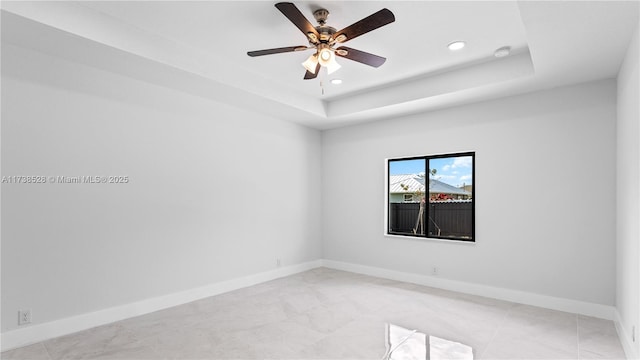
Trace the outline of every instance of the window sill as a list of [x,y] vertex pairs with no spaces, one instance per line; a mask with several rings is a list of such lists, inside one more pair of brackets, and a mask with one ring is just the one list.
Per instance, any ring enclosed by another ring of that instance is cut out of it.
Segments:
[[469,241],[453,239],[443,239],[428,237],[422,237],[406,235],[400,235],[394,234],[384,233],[384,237],[388,238],[403,239],[423,241],[428,241],[444,243],[464,244],[467,245],[475,245],[477,241]]

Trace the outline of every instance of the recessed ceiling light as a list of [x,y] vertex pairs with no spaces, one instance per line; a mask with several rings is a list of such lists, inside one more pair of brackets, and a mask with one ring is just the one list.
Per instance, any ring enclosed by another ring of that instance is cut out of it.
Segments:
[[342,84],[343,80],[342,82],[342,79],[332,79],[331,82],[334,85],[338,85]]
[[455,41],[448,44],[449,51],[450,50],[455,51],[464,48],[464,47],[466,43],[463,41]]
[[507,56],[510,54],[511,47],[509,46],[505,46],[495,50],[494,55],[495,57],[499,58]]

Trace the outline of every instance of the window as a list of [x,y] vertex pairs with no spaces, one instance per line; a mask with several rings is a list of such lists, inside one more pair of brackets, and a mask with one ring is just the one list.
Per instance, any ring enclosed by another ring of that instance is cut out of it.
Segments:
[[392,159],[387,160],[387,234],[397,235],[466,241],[475,242],[474,170],[475,152],[460,153]]

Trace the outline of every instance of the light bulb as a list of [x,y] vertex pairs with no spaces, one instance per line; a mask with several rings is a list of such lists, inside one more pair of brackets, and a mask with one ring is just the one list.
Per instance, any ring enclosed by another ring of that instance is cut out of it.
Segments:
[[327,68],[327,73],[330,74],[338,70],[341,66],[336,62],[335,55],[334,51],[327,47],[320,49],[318,56],[318,61],[322,67],[323,66]]
[[328,63],[331,59],[333,54],[332,53],[329,49],[323,49],[320,53],[320,60],[323,62]]

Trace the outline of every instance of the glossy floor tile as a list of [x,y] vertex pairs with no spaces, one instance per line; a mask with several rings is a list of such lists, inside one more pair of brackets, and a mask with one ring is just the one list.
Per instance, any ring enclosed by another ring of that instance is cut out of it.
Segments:
[[387,351],[388,323],[472,347],[474,359],[625,359],[613,322],[569,313],[556,311],[329,269],[320,268],[187,304],[54,339],[2,353],[1,359],[31,360],[90,359],[381,359]]

